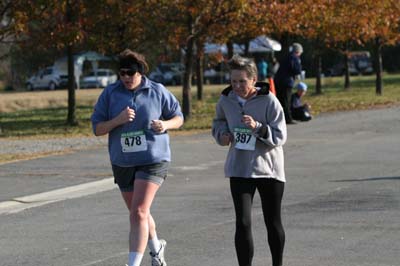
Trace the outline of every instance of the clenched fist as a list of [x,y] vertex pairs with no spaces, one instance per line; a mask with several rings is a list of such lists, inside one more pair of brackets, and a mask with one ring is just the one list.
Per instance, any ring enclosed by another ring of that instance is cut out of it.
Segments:
[[135,118],[135,110],[130,108],[128,105],[127,108],[122,111],[118,116],[117,118],[121,123],[122,124],[129,122],[132,122]]
[[233,138],[232,134],[231,134],[227,132],[226,132],[221,135],[220,140],[221,145],[226,146],[230,144],[232,142]]
[[151,124],[151,127],[154,131],[158,133],[162,133],[167,130],[167,129],[163,121],[161,120],[152,120],[150,126]]

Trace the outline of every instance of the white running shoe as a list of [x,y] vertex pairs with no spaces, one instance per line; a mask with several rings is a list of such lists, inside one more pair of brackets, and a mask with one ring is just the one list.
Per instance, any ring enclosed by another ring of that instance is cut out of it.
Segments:
[[150,251],[152,266],[167,266],[167,264],[164,257],[165,249],[167,244],[166,240],[162,239],[160,239],[161,248],[160,249],[157,254],[154,254],[151,252]]

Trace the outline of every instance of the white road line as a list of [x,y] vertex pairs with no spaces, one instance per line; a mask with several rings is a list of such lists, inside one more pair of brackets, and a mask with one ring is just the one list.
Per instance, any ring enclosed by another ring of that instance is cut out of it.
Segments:
[[174,166],[170,168],[172,169],[176,169],[184,171],[196,171],[206,170],[210,168],[210,166],[221,165],[223,165],[225,161],[216,161],[212,162],[201,164],[194,166]]
[[[6,201],[0,202],[0,214],[6,214],[17,213],[30,208],[42,206],[47,204],[64,200],[76,198],[110,190],[116,188],[113,177],[96,181],[82,184],[59,189],[27,196],[19,197]],[[173,169],[177,169],[183,171],[200,171],[208,169],[211,166],[223,164],[223,161],[215,161],[209,163],[201,164],[194,166],[190,166],[172,167]]]
[[22,197],[18,197],[11,200],[7,201],[0,202],[0,215],[3,214],[17,213],[30,208],[41,206],[51,203],[85,196],[114,189],[116,187],[114,183],[114,178],[107,178],[101,180],[68,187],[64,188]]

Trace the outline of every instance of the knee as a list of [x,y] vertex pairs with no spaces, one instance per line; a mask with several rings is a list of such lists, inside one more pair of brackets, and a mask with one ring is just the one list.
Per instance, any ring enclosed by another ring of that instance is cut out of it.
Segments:
[[265,221],[268,232],[272,233],[279,234],[279,235],[284,234],[284,229],[282,224],[281,221],[276,220],[272,221],[269,221],[271,222]]
[[250,231],[251,229],[251,219],[247,218],[237,218],[236,223],[236,227],[241,230],[246,231]]
[[150,215],[149,210],[145,209],[138,207],[140,208],[133,208],[130,213],[130,219],[131,223],[140,223],[145,222],[147,223]]

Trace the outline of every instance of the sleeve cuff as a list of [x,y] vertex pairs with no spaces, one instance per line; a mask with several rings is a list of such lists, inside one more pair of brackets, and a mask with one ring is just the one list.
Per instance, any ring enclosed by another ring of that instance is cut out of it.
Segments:
[[267,132],[267,128],[260,123],[261,122],[256,121],[256,127],[253,132],[255,133],[256,137],[264,138]]

